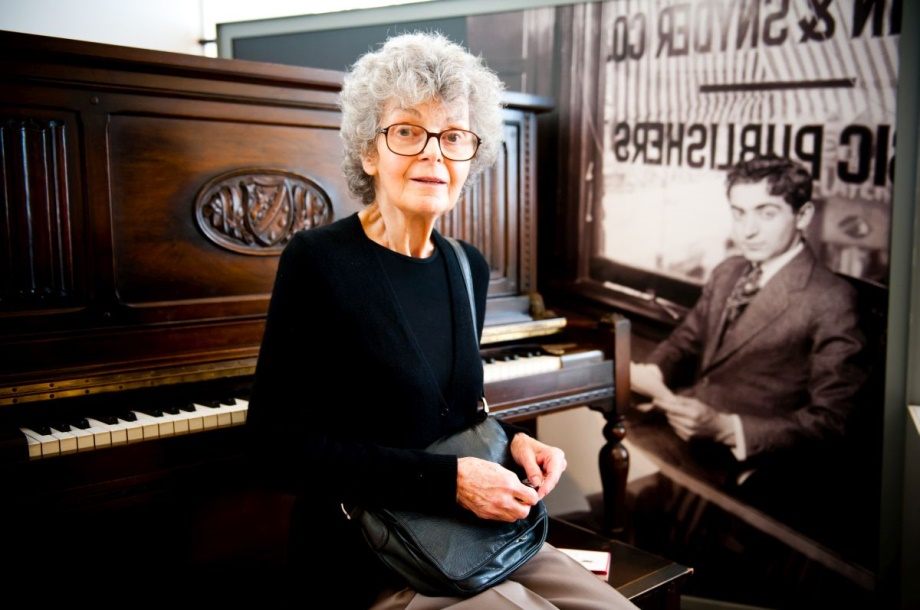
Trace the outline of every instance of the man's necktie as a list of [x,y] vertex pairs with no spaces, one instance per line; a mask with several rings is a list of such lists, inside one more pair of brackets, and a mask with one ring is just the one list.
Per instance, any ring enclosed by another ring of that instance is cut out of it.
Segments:
[[748,267],[739,279],[733,288],[726,302],[725,321],[725,329],[731,326],[734,322],[742,313],[760,289],[759,283],[762,273],[761,267],[759,263],[749,263]]

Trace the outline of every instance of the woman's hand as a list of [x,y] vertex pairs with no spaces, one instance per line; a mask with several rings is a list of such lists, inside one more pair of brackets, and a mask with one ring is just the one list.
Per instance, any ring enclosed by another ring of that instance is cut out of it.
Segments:
[[567,465],[564,453],[561,449],[544,444],[524,433],[518,433],[513,437],[510,447],[512,457],[524,470],[529,481],[537,491],[539,498],[542,499],[554,489]]
[[525,518],[529,513],[530,508],[540,500],[536,491],[520,482],[514,473],[498,464],[473,457],[463,457],[458,459],[457,492],[457,503],[482,518],[510,522]]

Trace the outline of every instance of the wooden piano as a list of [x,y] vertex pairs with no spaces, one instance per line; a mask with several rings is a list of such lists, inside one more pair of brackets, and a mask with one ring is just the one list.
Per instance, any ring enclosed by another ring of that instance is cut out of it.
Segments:
[[[337,93],[340,73],[242,61],[220,60],[0,32],[0,433],[6,555],[20,568],[52,574],[76,570],[97,573],[195,569],[205,575],[249,565],[269,572],[283,561],[284,517],[290,499],[262,493],[247,469],[243,438],[248,388],[253,373],[278,256],[292,234],[356,212],[361,205],[349,195],[339,169]],[[479,246],[493,267],[483,351],[487,363],[487,398],[499,416],[517,420],[577,405],[589,405],[607,415],[607,440],[600,462],[609,507],[623,497],[626,464],[616,406],[628,398],[629,326],[625,320],[599,329],[593,321],[561,318],[546,310],[536,289],[536,114],[550,107],[547,99],[508,93],[505,115],[505,147],[496,167],[484,175],[439,229]]]

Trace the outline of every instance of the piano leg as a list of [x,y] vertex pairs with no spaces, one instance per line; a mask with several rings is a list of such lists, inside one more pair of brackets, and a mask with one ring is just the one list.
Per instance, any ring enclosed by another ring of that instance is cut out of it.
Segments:
[[615,536],[623,535],[626,518],[626,488],[629,465],[629,455],[627,450],[621,443],[626,434],[622,417],[615,411],[604,412],[606,421],[603,431],[606,442],[599,452],[599,468],[603,490],[604,510],[604,523],[605,533]]
[[629,465],[629,455],[627,449],[620,442],[627,436],[622,415],[629,408],[631,397],[629,366],[631,359],[631,324],[628,319],[618,314],[611,314],[602,319],[602,324],[613,331],[615,396],[613,408],[603,412],[606,421],[603,432],[606,442],[600,451],[599,466],[603,490],[604,508],[604,525],[609,535],[623,535],[626,525],[626,488]]

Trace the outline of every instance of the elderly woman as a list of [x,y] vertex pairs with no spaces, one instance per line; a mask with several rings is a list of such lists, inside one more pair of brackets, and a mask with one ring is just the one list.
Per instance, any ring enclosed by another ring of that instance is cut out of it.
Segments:
[[[341,95],[344,170],[351,189],[367,207],[328,226],[298,233],[281,256],[253,391],[249,420],[265,465],[298,493],[292,524],[292,585],[307,593],[321,587],[341,601],[338,607],[413,608],[471,607],[584,608],[632,606],[613,589],[548,545],[506,582],[467,600],[425,597],[410,590],[368,550],[359,528],[342,513],[340,502],[443,513],[458,504],[483,518],[510,521],[526,517],[531,507],[553,489],[566,465],[563,453],[509,427],[512,456],[527,474],[532,488],[502,466],[475,458],[437,455],[422,450],[434,440],[473,425],[483,384],[481,360],[472,333],[467,292],[454,251],[434,227],[437,219],[452,209],[468,181],[495,160],[502,132],[499,79],[476,58],[439,35],[412,34],[390,39],[380,50],[361,57],[346,78]],[[487,262],[473,247],[463,243],[472,270],[478,329],[481,334],[489,272]]]

